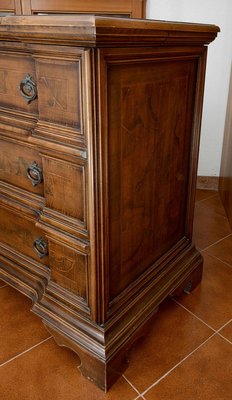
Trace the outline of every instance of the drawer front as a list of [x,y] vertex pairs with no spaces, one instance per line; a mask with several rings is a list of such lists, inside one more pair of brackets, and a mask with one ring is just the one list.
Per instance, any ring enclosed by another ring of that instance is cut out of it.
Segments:
[[87,292],[88,264],[88,257],[87,255],[68,246],[54,239],[49,238],[49,259],[51,271],[51,278],[53,282],[55,282],[62,287],[73,293],[87,302],[88,300]]
[[[48,259],[46,248],[46,242],[40,229],[36,228],[35,223],[32,219],[21,216],[15,212],[4,208],[0,208],[0,242],[7,245],[25,255],[43,264],[48,265]],[[39,240],[43,237],[44,244]]]
[[50,267],[51,273],[51,280],[61,287],[74,294],[87,304],[88,302],[88,255],[81,251],[75,249],[54,238],[46,238],[42,230],[36,227],[32,218],[19,215],[16,211],[10,210],[4,207],[0,206],[0,243],[4,244],[26,256],[42,264]]
[[38,92],[38,99],[40,119],[46,121],[59,124],[78,129],[81,127],[81,94],[80,81],[81,83],[80,74],[80,61],[73,62],[69,61],[41,59],[36,62],[36,68]]
[[[3,53],[0,53],[0,88],[1,106],[17,110],[28,112],[33,114],[37,114],[38,104],[37,98],[30,102],[22,95],[22,92],[32,94],[31,89],[26,87],[26,83],[22,83],[28,74],[34,83],[36,78],[35,69],[35,65],[34,60],[30,57],[24,55],[20,55],[16,56]],[[20,92],[20,88],[21,86],[21,94]]]
[[28,147],[14,143],[0,140],[0,180],[12,184],[21,188],[40,195],[43,195],[43,181],[39,181],[43,179],[42,176],[42,171],[41,167],[42,165],[41,158],[38,152],[34,148]]
[[85,196],[86,187],[85,166],[75,164],[50,157],[42,156],[43,162],[44,186],[44,194],[47,207],[52,209],[77,220],[82,226],[86,226],[86,194]]

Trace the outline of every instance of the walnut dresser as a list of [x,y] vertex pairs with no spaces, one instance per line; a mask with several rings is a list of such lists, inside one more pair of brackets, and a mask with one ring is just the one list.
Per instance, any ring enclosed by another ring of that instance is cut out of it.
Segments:
[[159,304],[169,295],[176,295],[186,287],[190,290],[201,280],[202,258],[192,243],[192,225],[199,137],[207,46],[216,36],[219,28],[212,25],[185,24],[84,15],[80,16],[9,16],[0,18],[0,278],[4,280],[32,299],[34,312],[39,315],[58,343],[74,350],[81,359],[80,371],[103,390],[108,389],[123,370],[126,351],[137,337],[143,334]]

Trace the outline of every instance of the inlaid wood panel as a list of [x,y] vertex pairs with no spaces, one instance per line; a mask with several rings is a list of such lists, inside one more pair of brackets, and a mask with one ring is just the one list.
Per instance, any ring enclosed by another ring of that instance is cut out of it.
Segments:
[[124,289],[181,239],[185,237],[185,215],[187,200],[187,185],[189,170],[189,158],[191,142],[191,131],[193,115],[197,65],[196,60],[184,61],[185,60],[173,61],[168,62],[162,61],[150,62],[143,66],[134,64],[108,66],[109,86],[108,104],[109,108],[109,153],[108,157],[109,169],[109,255],[110,281],[110,297],[113,298]]
[[44,186],[45,184],[44,192],[47,207],[56,210],[65,215],[75,218],[85,225],[86,221],[85,191],[85,170],[84,166],[74,164],[50,157],[43,156]]
[[61,242],[50,238],[49,241],[49,259],[51,271],[51,279],[62,287],[74,293],[78,296],[86,300],[87,300],[87,283],[88,269],[87,255],[83,253],[79,252],[75,250],[71,247],[65,245]]
[[8,210],[0,206],[0,242],[1,242],[22,253],[43,264],[48,265],[48,257],[40,258],[35,250],[33,245],[35,240],[44,236],[41,230],[35,227],[35,219],[34,221],[30,218],[28,218],[24,215],[20,215],[12,209]]
[[35,82],[35,68],[34,61],[31,57],[23,55],[11,55],[0,52],[0,86],[1,106],[3,107],[12,108],[17,110],[21,110],[26,112],[36,114],[37,112],[37,99],[29,103],[22,96],[19,91],[19,86],[21,81],[29,74]]
[[44,191],[42,182],[34,187],[31,181],[27,175],[27,169],[35,162],[39,168],[42,168],[42,161],[38,151],[31,147],[12,142],[4,141],[0,139],[0,180],[37,194],[42,195]]
[[81,118],[80,101],[81,91],[80,62],[69,62],[53,59],[52,64],[49,59],[42,59],[36,62],[36,68],[38,91],[39,93],[38,98],[40,119],[80,129],[81,125]]

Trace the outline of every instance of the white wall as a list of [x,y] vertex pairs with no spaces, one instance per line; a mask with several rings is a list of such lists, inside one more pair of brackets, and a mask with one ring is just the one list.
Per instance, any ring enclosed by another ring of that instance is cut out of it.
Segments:
[[147,0],[147,18],[163,20],[210,23],[219,25],[221,31],[215,41],[209,45],[203,110],[201,136],[200,154],[199,161],[198,175],[203,176],[219,176],[220,169],[221,153],[223,140],[227,101],[232,55],[232,0]]

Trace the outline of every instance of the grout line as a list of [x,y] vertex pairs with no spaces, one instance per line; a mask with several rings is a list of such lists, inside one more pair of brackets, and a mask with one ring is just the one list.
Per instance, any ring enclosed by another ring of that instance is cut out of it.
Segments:
[[210,199],[219,195],[218,194],[217,192],[216,194],[212,194],[208,197],[205,198],[201,200],[196,201],[195,204],[197,204],[205,201],[206,200]]
[[17,355],[11,358],[0,365],[0,367],[2,367],[11,362],[30,351],[42,344],[51,339],[52,337],[53,336],[49,336],[49,337],[33,346]]
[[139,391],[130,381],[123,373],[122,376],[126,381],[136,392],[136,393],[140,396],[136,398],[136,399],[140,397],[141,395],[141,393]]
[[203,249],[200,250],[204,251],[213,246],[219,243],[225,239],[232,235],[232,233],[229,234],[222,238],[212,244],[208,246]]
[[[190,353],[163,375],[156,381],[145,390],[142,394],[142,396],[146,394],[148,391],[154,387],[161,381],[165,378],[174,370],[187,359],[205,344],[212,338],[217,335],[228,342],[228,343],[232,344],[232,342],[228,339],[219,333],[225,327],[231,322],[232,322],[232,319],[226,322],[220,329],[216,330],[213,328],[200,318],[189,310],[176,300],[173,298],[170,299],[183,308],[188,312],[195,317],[209,328],[215,332],[211,335],[202,343]],[[140,398],[135,399],[136,400]]]
[[141,395],[137,397],[133,400],[139,400],[140,399],[147,400]]
[[165,378],[174,370],[180,365],[193,354],[205,344],[218,333],[214,332],[213,334],[202,343],[196,348],[186,356],[174,366],[168,371],[163,375],[149,387],[141,394],[144,395],[150,390],[150,389],[154,387],[161,381]]
[[176,298],[170,297],[171,299],[172,300],[177,304],[184,309],[193,316],[205,325],[216,333],[217,333],[217,330],[215,329],[206,322],[191,311],[175,299]]
[[230,323],[232,322],[232,319],[231,319],[228,321],[217,331],[218,333],[223,329]]
[[219,336],[230,344],[232,344],[232,342],[227,338],[222,335],[223,334],[217,333],[218,335]]
[[231,344],[232,344],[232,342],[227,338],[220,333],[220,331],[226,327],[226,326],[232,322],[232,319],[231,319],[225,323],[217,332],[218,335],[225,340]]
[[[209,253],[206,254],[214,258],[227,266],[231,268],[232,268],[232,264],[230,264],[224,261],[218,257],[216,257],[216,256]],[[203,251],[205,251],[204,249]],[[206,251],[207,253],[207,250]]]
[[215,329],[191,311],[179,302],[174,298],[172,297],[169,298],[174,301],[177,304],[184,309],[193,316],[204,324],[209,328],[214,331],[214,332],[219,334],[221,337],[221,334],[219,332],[223,329],[230,323],[232,322],[232,319],[231,319],[228,321],[218,329]]
[[221,337],[221,334],[219,332],[223,329],[229,324],[232,322],[232,319],[229,320],[223,325],[218,329],[215,329],[210,325],[202,319],[195,314],[190,310],[183,305],[174,298],[172,297],[169,298],[174,301],[177,304],[184,309],[189,313],[200,321],[216,333],[218,333]]

